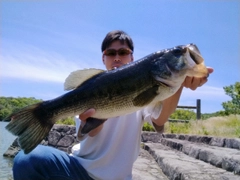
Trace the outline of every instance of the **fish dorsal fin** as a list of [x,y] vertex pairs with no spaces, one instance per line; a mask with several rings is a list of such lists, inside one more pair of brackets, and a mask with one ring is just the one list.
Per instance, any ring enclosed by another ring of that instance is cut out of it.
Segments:
[[145,113],[149,114],[150,113],[152,118],[157,119],[160,115],[162,110],[162,106],[163,106],[161,101],[157,102],[156,104],[149,106],[148,106],[144,109]]
[[84,82],[88,79],[100,73],[104,72],[104,70],[91,68],[92,69],[86,69],[73,71],[66,79],[64,85],[64,90],[70,90],[74,89]]

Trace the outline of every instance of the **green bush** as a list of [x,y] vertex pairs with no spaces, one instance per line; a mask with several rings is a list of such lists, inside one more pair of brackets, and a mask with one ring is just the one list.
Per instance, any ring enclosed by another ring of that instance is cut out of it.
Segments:
[[191,127],[191,123],[174,123],[176,122],[170,123],[169,121],[169,127],[168,125],[169,130],[166,130],[169,132],[179,134],[183,133],[185,134],[189,133],[189,131]]
[[73,117],[67,117],[69,118],[65,118],[57,121],[56,124],[60,124],[71,125],[75,125],[75,119],[74,121]]
[[171,114],[170,119],[174,119],[185,120],[195,120],[196,118],[196,114],[193,110],[177,109],[174,111],[175,112]]
[[145,122],[142,129],[144,131],[155,131],[154,127],[147,122]]

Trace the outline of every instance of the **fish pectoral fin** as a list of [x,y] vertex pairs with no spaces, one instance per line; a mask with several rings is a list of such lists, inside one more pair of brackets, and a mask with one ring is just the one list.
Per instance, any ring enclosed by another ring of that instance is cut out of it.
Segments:
[[106,120],[94,118],[93,117],[89,117],[88,119],[87,117],[86,123],[78,132],[78,138],[81,139],[81,137],[88,133],[92,130],[96,128],[105,122]]
[[100,73],[104,72],[104,70],[91,68],[92,69],[86,69],[73,71],[66,79],[64,85],[64,90],[70,90],[74,89],[87,80],[92,77]]
[[161,101],[157,102],[152,108],[151,106],[151,110],[150,113],[151,111],[151,116],[153,119],[157,119],[160,115],[162,110],[162,102]]
[[152,87],[141,93],[133,99],[133,102],[134,106],[138,106],[138,107],[140,106],[141,107],[149,104],[156,96],[157,94],[158,96],[157,90],[158,92],[158,85],[156,85]]

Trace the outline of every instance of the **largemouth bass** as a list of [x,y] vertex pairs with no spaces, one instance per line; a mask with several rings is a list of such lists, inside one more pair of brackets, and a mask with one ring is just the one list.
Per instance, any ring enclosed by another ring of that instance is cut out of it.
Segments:
[[81,134],[86,134],[104,122],[107,118],[119,116],[134,112],[146,107],[152,112],[152,116],[156,118],[160,115],[161,109],[161,104],[160,102],[174,94],[181,86],[186,76],[203,77],[208,76],[208,72],[203,59],[196,45],[190,44],[183,46],[178,46],[171,48],[158,51],[138,60],[125,65],[120,68],[106,71],[98,69],[92,69],[78,70],[72,73],[67,77],[64,85],[65,89],[71,91],[57,98],[28,106],[17,112],[10,115],[6,120],[12,120],[5,128],[18,137],[19,144],[26,154],[34,149],[47,135],[56,121],[59,119],[80,114],[93,107],[97,111],[92,117],[88,119],[85,125],[81,130]]

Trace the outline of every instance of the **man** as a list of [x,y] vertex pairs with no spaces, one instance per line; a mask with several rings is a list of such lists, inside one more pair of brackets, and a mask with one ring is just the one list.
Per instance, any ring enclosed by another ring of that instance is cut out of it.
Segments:
[[[80,144],[75,145],[72,150],[72,155],[69,155],[56,149],[49,147],[39,146],[30,153],[26,155],[21,152],[17,155],[14,161],[13,173],[15,179],[100,179],[108,180],[121,179],[132,179],[132,167],[134,162],[138,156],[140,148],[141,132],[144,121],[151,123],[155,128],[157,132],[163,132],[165,122],[166,122],[171,114],[175,110],[184,86],[193,90],[207,82],[207,78],[201,78],[187,77],[182,86],[174,95],[163,101],[163,105],[161,113],[157,119],[151,118],[151,112],[145,112],[144,109],[133,113],[122,116],[111,118],[100,126],[90,132],[87,137],[82,140]],[[134,48],[132,40],[124,31],[113,31],[108,33],[102,43],[102,59],[107,70],[117,68],[134,60],[133,54]],[[79,115],[79,118],[76,118],[76,126],[77,130],[82,128],[88,117],[90,117],[95,113],[95,109],[90,109]],[[213,72],[213,68],[208,68],[209,73]]]

